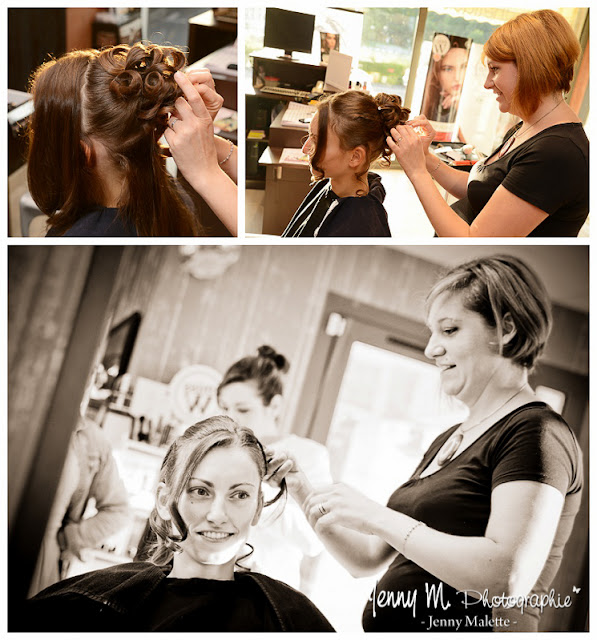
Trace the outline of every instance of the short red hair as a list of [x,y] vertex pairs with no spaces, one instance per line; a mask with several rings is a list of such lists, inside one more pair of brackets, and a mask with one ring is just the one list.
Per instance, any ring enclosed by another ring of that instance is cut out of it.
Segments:
[[539,106],[542,96],[558,91],[569,92],[573,78],[574,66],[580,54],[580,44],[567,20],[560,14],[552,10],[546,9],[520,15],[507,22],[496,30],[484,45],[483,56],[497,62],[514,62],[518,70],[518,79],[513,98],[513,103],[525,116],[534,113]]

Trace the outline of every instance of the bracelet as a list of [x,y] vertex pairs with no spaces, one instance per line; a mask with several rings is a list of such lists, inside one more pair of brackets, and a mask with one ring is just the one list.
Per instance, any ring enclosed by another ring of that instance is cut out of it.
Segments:
[[441,164],[441,159],[438,158],[438,163],[434,169],[428,172],[431,174],[438,170]]
[[219,161],[219,165],[222,165],[226,163],[230,158],[232,154],[234,149],[234,145],[231,140],[230,142],[229,140],[230,146],[229,152],[225,159],[220,162]]
[[403,544],[403,556],[405,551],[407,542],[412,533],[420,526],[424,526],[424,523],[420,521],[417,521],[411,528],[407,533],[404,539]]

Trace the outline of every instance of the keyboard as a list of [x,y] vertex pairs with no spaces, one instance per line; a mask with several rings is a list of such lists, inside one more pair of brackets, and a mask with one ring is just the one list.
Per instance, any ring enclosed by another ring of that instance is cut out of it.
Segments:
[[265,86],[258,90],[263,93],[269,93],[269,94],[285,96],[297,98],[307,99],[313,94],[306,91],[283,87]]
[[308,129],[310,121],[316,111],[316,107],[311,105],[303,104],[291,101],[288,106],[282,117],[282,125],[298,128]]

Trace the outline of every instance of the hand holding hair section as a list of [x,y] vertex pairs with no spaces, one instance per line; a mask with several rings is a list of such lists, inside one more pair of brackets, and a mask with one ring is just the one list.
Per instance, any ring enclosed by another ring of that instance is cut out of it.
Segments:
[[[213,121],[224,101],[216,92],[211,74],[207,71],[193,72],[188,76],[179,71],[173,76],[183,95],[176,99],[173,112],[176,119],[176,129],[172,125],[163,133],[178,168],[190,184],[206,201],[233,235],[237,235],[237,188],[234,180],[236,176],[236,147],[228,141],[214,135]],[[222,170],[225,165],[228,175]]]

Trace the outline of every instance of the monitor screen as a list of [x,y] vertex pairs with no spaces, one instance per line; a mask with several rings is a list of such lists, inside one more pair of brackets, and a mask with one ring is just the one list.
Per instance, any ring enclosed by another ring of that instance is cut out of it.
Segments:
[[266,14],[264,40],[264,46],[283,50],[287,52],[294,51],[308,53],[312,52],[312,45],[315,20],[315,15],[266,7]]

